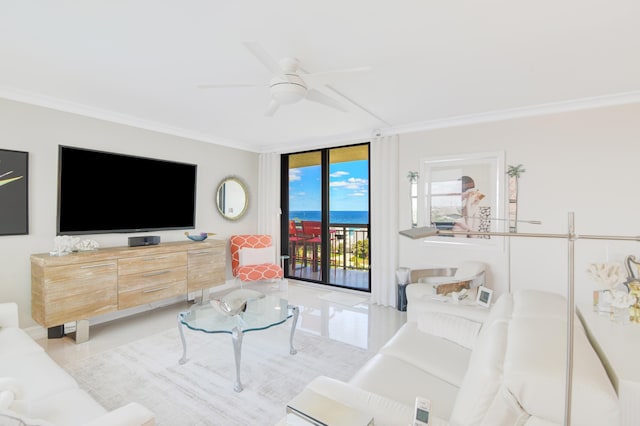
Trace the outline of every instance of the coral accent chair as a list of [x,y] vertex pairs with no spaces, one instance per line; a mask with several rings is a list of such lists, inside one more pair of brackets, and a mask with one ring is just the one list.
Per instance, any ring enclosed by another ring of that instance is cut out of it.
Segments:
[[272,239],[270,235],[250,235],[232,235],[230,238],[230,247],[232,263],[232,270],[233,276],[240,280],[241,283],[268,280],[278,280],[282,279],[284,275],[282,267],[276,263],[276,257],[275,249],[272,243]]

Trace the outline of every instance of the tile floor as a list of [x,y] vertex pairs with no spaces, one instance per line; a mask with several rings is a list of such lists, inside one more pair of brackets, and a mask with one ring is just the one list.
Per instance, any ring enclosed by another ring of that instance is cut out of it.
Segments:
[[[300,306],[300,314],[297,326],[299,330],[323,336],[360,347],[375,353],[406,321],[406,314],[391,307],[384,307],[369,303],[369,294],[361,292],[348,292],[291,280],[287,289],[280,291],[272,287],[270,291],[277,291],[292,304]],[[184,301],[130,316],[91,326],[89,341],[77,345],[70,335],[60,339],[39,339],[38,342],[56,362],[62,365],[144,337],[177,326],[177,313],[189,309],[190,304]],[[218,296],[212,292],[211,297]]]

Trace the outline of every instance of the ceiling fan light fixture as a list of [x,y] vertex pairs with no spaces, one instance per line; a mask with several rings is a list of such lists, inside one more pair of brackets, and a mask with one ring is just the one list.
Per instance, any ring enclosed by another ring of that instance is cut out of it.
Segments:
[[283,104],[292,104],[298,102],[305,97],[306,93],[306,89],[296,85],[289,84],[285,85],[273,86],[271,92],[272,96],[278,103]]
[[288,74],[285,79],[276,77],[271,81],[270,86],[272,98],[281,104],[292,104],[297,102],[306,97],[307,92],[307,88],[302,79],[298,76],[294,74]]
[[[371,67],[363,67],[314,73],[309,73],[302,68],[296,58],[286,57],[277,62],[256,42],[245,42],[245,46],[271,73],[272,77],[269,83],[271,99],[264,116],[272,117],[281,105],[294,104],[304,99],[330,107],[344,112],[348,112],[347,108],[339,101],[313,88],[309,88],[298,72],[302,71],[305,77],[313,78],[319,75],[325,76],[331,74],[338,73],[367,71]],[[244,87],[258,86],[255,84],[210,84],[200,85],[201,88]],[[354,102],[331,87],[327,85],[325,86],[352,103]]]

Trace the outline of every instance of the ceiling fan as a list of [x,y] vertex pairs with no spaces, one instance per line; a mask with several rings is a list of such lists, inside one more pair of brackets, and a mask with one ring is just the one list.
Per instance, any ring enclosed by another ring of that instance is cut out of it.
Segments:
[[[294,58],[286,57],[278,61],[273,58],[256,42],[245,42],[244,44],[249,50],[273,75],[269,83],[269,88],[271,96],[271,100],[264,115],[272,117],[281,105],[293,104],[305,99],[325,105],[346,112],[346,108],[342,103],[327,95],[309,86],[306,81],[336,73],[369,71],[371,67],[362,67],[347,69],[314,73],[307,73],[302,69],[298,60]],[[207,84],[197,86],[204,89],[216,88],[249,87],[261,86],[261,84]]]

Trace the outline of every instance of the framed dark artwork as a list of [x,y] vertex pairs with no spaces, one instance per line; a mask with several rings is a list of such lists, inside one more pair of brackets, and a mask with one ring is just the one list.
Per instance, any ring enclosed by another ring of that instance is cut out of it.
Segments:
[[21,235],[28,234],[28,152],[17,151],[0,149],[0,235]]

